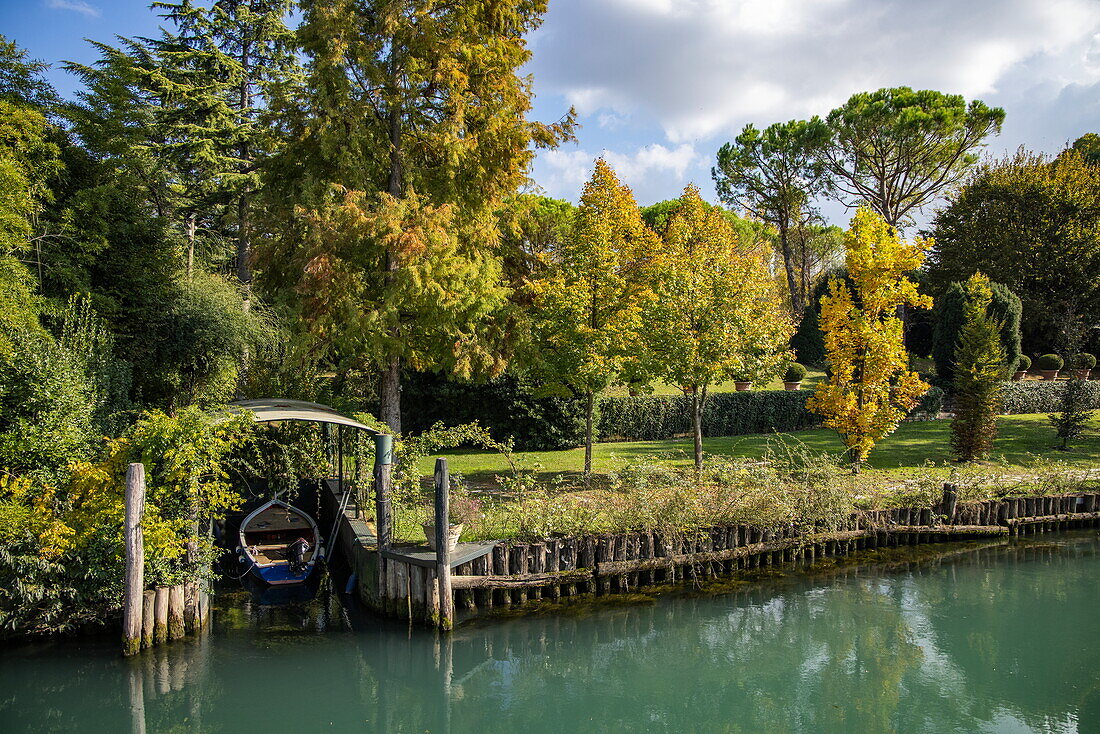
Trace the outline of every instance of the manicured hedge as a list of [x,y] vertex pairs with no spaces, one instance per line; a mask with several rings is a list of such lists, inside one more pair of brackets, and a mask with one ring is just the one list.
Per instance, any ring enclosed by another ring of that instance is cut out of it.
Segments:
[[[1009,382],[1002,385],[1001,394],[1004,414],[1051,413],[1060,410],[1062,386],[1066,383],[1059,381],[1047,381],[1029,380],[1018,382]],[[1100,409],[1100,381],[1089,381],[1086,386],[1088,393],[1088,409]]]
[[[705,436],[732,436],[776,432],[785,433],[821,425],[821,417],[806,410],[806,402],[813,390],[796,391],[751,391],[714,394],[708,397],[703,416],[703,432]],[[601,400],[597,434],[599,441],[626,440],[663,440],[691,432],[690,398],[679,396],[639,396],[608,398]],[[914,419],[934,418],[942,409],[943,391],[933,386],[910,416]]]

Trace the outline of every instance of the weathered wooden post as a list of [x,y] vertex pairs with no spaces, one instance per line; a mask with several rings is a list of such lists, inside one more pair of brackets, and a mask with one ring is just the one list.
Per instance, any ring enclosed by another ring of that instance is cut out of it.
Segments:
[[161,586],[156,588],[154,599],[154,616],[153,645],[159,645],[165,643],[168,639],[168,621],[169,591],[168,587]]
[[377,560],[378,588],[379,603],[385,609],[388,592],[386,581],[386,561],[381,552],[391,547],[392,539],[390,492],[392,469],[392,454],[393,436],[388,434],[375,434],[373,438],[375,445],[374,484],[375,496],[375,512],[378,556]]
[[948,525],[954,524],[953,523],[957,502],[957,485],[950,483],[945,483],[943,487],[942,510],[944,517],[944,523]]
[[174,641],[183,638],[185,634],[184,612],[185,604],[184,586],[180,583],[169,588],[168,619],[168,636],[169,640]]
[[153,646],[155,613],[155,591],[150,589],[143,592],[141,639],[141,644],[142,648],[149,648]]
[[451,579],[449,537],[450,533],[449,512],[449,497],[450,487],[448,466],[445,458],[437,458],[434,471],[435,485],[435,534],[437,561],[437,579],[439,594],[439,626],[446,631],[452,629],[454,613]]
[[145,498],[145,475],[143,463],[131,463],[126,472],[124,533],[125,551],[124,606],[123,611],[123,654],[129,656],[137,653],[141,648],[144,580],[143,571],[144,564],[143,535],[141,524]]

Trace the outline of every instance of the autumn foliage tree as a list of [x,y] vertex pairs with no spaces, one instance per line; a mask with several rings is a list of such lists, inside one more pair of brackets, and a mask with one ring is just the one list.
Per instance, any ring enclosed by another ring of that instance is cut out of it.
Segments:
[[[407,321],[419,321],[413,332],[430,333],[435,308],[400,314],[402,271],[410,261],[401,235],[365,236],[353,260],[325,250],[324,240],[302,238],[306,221],[333,214],[323,226],[334,231],[344,214],[330,205],[333,190],[355,191],[354,217],[394,221],[412,212],[447,212],[448,227],[458,240],[447,258],[464,272],[482,271],[485,258],[495,257],[499,238],[493,211],[524,182],[535,146],[552,146],[571,135],[572,114],[552,126],[527,120],[532,98],[531,79],[518,73],[531,56],[525,36],[540,25],[546,0],[506,0],[490,3],[395,0],[304,0],[299,38],[307,63],[305,85],[289,87],[276,105],[280,124],[291,140],[281,156],[268,165],[267,192],[277,237],[257,244],[265,270],[259,276],[272,295],[311,324],[316,349],[340,372],[361,368],[379,373],[380,418],[395,432],[400,432],[401,372],[411,349],[421,355],[406,366],[443,370],[453,361],[456,348],[468,356],[493,352],[506,335],[487,314],[499,300],[499,280],[466,279],[467,300],[481,298],[484,317],[477,328],[464,328],[440,351],[432,352],[427,345],[404,345]],[[343,274],[357,283],[381,283],[381,290],[366,300],[345,300],[337,308],[368,307],[386,294],[398,297],[377,312],[348,310],[342,314],[310,308],[321,302],[341,303],[343,280],[331,281],[315,276],[326,260],[373,268]],[[351,345],[359,338],[351,332],[362,323],[391,324],[392,330],[364,351],[329,350],[335,344]],[[446,293],[453,275],[424,261],[415,290],[426,294],[436,286]],[[472,312],[463,308],[439,324],[431,345],[443,343],[443,330]],[[483,365],[490,374],[501,366],[495,356]],[[437,237],[432,230],[408,235]],[[333,242],[343,248],[346,236]]]
[[590,474],[595,395],[618,378],[626,364],[636,358],[639,349],[643,305],[649,297],[648,262],[656,250],[657,238],[643,221],[630,189],[619,181],[612,167],[602,158],[596,161],[592,177],[584,188],[571,232],[552,254],[552,268],[540,282],[534,311],[533,338],[540,370],[548,380],[585,397],[586,405],[585,475]]
[[644,332],[652,373],[668,382],[688,388],[691,395],[695,466],[700,472],[703,464],[702,439],[702,413],[710,386],[744,375],[763,382],[778,374],[789,355],[786,348],[792,329],[761,253],[741,253],[737,235],[721,211],[704,203],[696,186],[686,187],[664,233],[663,244],[653,263],[654,294],[645,311]]
[[902,241],[897,230],[868,208],[860,208],[854,217],[846,239],[846,265],[852,287],[837,278],[832,281],[828,292],[821,300],[821,326],[824,336],[829,375],[808,402],[808,407],[824,417],[824,424],[838,431],[848,450],[854,474],[877,442],[893,431],[929,386],[908,368],[908,355],[904,346],[902,322],[897,313],[900,306],[931,308],[932,298],[918,293],[916,284],[906,274],[920,267],[931,242],[927,240]]
[[986,458],[991,451],[997,431],[997,416],[1000,411],[999,387],[1007,375],[1006,351],[1001,341],[1002,324],[991,313],[993,294],[989,278],[977,272],[965,284],[964,320],[957,341],[954,357],[955,416],[952,421],[952,449],[958,461],[971,461]]

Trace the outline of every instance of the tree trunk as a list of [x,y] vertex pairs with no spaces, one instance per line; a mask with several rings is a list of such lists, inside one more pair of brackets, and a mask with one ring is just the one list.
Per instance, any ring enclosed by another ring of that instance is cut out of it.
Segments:
[[[244,306],[246,311],[250,308],[250,287],[252,280],[250,265],[250,245],[248,227],[249,223],[248,212],[248,194],[246,185],[239,195],[237,204],[238,212],[237,276],[245,292]],[[239,121],[243,126],[248,124],[251,111],[251,69],[250,44],[246,42],[242,46],[241,57],[242,77],[239,90]],[[246,173],[251,164],[251,154],[247,140],[241,143],[238,155],[241,160],[241,174]]]
[[197,214],[191,213],[187,216],[186,223],[186,233],[188,245],[187,257],[186,274],[189,281],[193,278],[195,244],[197,225]]
[[592,469],[592,448],[593,426],[594,400],[594,393],[590,390],[586,395],[586,439],[585,446],[584,475],[586,479],[590,476]]
[[693,425],[694,453],[696,475],[698,479],[702,475],[703,464],[702,428],[701,425],[703,406],[705,399],[706,387],[696,386],[692,396]]
[[401,361],[400,357],[394,357],[385,368],[381,376],[380,387],[380,418],[389,428],[392,434],[401,434],[400,391],[400,377]]
[[795,269],[794,256],[791,249],[788,226],[782,224],[779,229],[780,243],[791,301],[792,313],[796,316],[801,315],[804,309],[803,298]]

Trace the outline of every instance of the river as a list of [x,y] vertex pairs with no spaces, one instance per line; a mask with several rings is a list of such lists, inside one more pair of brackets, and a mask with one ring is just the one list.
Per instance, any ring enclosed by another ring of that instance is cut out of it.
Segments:
[[273,734],[319,732],[702,732],[791,733],[1100,732],[1100,541],[1095,530],[992,543],[867,552],[859,560],[735,583],[592,603],[584,599],[541,614],[474,620],[447,636],[376,620],[342,604],[339,595],[323,590],[313,602],[264,607],[243,591],[228,591],[217,596],[211,633],[122,660],[115,639],[23,643],[0,649],[0,732],[221,732]]

